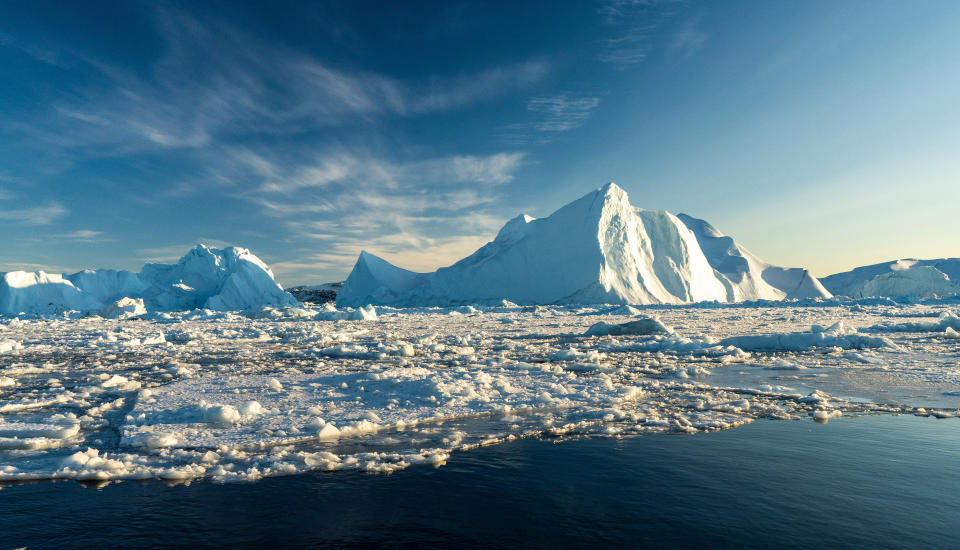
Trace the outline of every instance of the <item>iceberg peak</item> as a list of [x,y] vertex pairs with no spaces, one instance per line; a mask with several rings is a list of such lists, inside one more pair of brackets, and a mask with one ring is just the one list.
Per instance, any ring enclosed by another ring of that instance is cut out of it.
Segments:
[[803,269],[785,269],[766,264],[705,222],[660,211],[645,211],[631,205],[626,191],[611,182],[554,211],[549,217],[536,219],[522,214],[508,221],[492,241],[459,262],[431,273],[412,273],[363,252],[337,297],[338,306],[377,304],[400,306],[449,305],[510,301],[523,304],[584,303],[678,304],[712,300],[726,302],[761,299],[829,297],[829,293]]

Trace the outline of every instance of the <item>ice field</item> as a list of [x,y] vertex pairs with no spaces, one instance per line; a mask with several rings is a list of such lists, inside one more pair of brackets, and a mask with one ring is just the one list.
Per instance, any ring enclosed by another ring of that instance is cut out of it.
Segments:
[[138,479],[246,481],[313,470],[357,469],[384,473],[411,466],[440,466],[453,453],[524,437],[621,437],[663,432],[691,433],[736,427],[760,418],[821,423],[843,415],[894,414],[954,417],[960,404],[960,322],[956,300],[902,305],[886,299],[833,300],[727,305],[661,306],[515,306],[391,309],[265,308],[244,314],[203,310],[181,313],[150,313],[134,319],[110,319],[73,313],[0,317],[0,480],[74,479],[95,481]]

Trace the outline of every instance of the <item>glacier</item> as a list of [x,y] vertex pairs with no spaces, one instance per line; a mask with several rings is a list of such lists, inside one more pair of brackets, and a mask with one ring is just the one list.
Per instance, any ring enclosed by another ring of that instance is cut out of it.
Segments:
[[338,306],[388,305],[395,306],[444,306],[475,303],[490,304],[506,300],[520,304],[612,303],[617,304],[680,304],[706,301],[731,302],[832,297],[830,293],[807,270],[782,268],[767,264],[704,221],[682,214],[678,216],[659,210],[645,210],[632,206],[626,191],[611,182],[541,219],[522,214],[506,223],[493,240],[459,262],[431,273],[417,273],[403,269],[363,250],[337,297]]
[[200,309],[224,311],[268,307],[297,307],[300,303],[276,282],[270,268],[247,249],[236,247],[217,249],[200,244],[185,255],[175,264],[146,264],[139,273],[108,269],[86,270],[70,275],[17,271],[0,274],[0,313],[8,314],[29,313],[53,313],[72,310],[118,317],[143,314],[147,311],[177,311]]
[[954,296],[960,293],[960,257],[928,260],[902,259],[857,268],[850,271],[831,275],[822,279],[822,283],[833,294],[855,298],[881,297],[900,298],[910,297],[919,299]]

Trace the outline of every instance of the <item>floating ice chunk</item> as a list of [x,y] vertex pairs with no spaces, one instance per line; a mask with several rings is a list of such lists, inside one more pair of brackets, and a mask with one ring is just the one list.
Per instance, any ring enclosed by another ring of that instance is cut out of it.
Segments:
[[797,402],[807,404],[829,407],[830,396],[827,394],[816,389],[815,391],[802,398],[797,399]]
[[268,387],[274,391],[279,392],[283,390],[282,384],[275,378],[270,378],[267,383]]
[[158,334],[151,336],[146,337],[141,340],[142,345],[154,345],[167,343],[165,337],[163,333],[158,333]]
[[239,410],[240,414],[244,417],[252,417],[260,415],[265,413],[266,411],[260,403],[256,401],[247,401],[241,406]]
[[331,470],[338,469],[342,464],[341,458],[337,455],[333,453],[321,451],[316,453],[303,453],[302,458],[305,465],[311,468],[318,469]]
[[943,333],[942,337],[946,339],[960,339],[960,332],[959,332],[950,326],[947,326]]
[[673,329],[665,325],[656,317],[644,317],[636,320],[620,324],[611,324],[603,322],[596,323],[589,328],[585,334],[589,336],[620,335],[640,335],[663,334],[673,334]]
[[148,449],[155,449],[171,447],[175,446],[178,442],[177,438],[171,435],[164,433],[148,433],[141,434],[131,441],[132,445],[138,447],[142,447]]
[[870,328],[870,330],[880,332],[942,332],[946,333],[947,329],[951,329],[955,331],[960,331],[960,316],[950,311],[946,311],[941,313],[937,321],[928,321],[909,323],[903,323],[888,325],[876,325]]
[[584,352],[578,350],[572,347],[557,352],[548,357],[552,360],[563,361],[576,361],[588,363],[599,363],[608,357],[605,353],[601,353],[595,350],[591,350]]
[[819,326],[813,326],[810,332],[787,333],[740,336],[727,338],[721,341],[721,345],[731,345],[744,350],[757,351],[800,351],[817,348],[865,349],[874,348],[898,348],[895,344],[887,338],[863,335],[852,329],[847,329],[841,321],[826,329]]
[[0,376],[0,387],[10,387],[16,385],[17,381],[15,379],[5,376]]
[[226,405],[216,404],[212,405],[202,404],[204,421],[211,424],[221,426],[230,426],[240,421],[241,417],[240,412],[234,407],[230,405]]
[[318,417],[307,422],[304,426],[304,428],[311,431],[315,431],[319,432],[326,424],[325,419]]
[[0,341],[0,353],[5,353],[16,350],[19,350],[23,348],[22,344],[15,341],[7,340],[5,341]]
[[711,410],[730,413],[741,413],[750,410],[751,406],[751,402],[747,399],[740,399],[722,403],[711,406]]
[[368,305],[365,307],[361,307],[356,310],[353,315],[352,320],[377,320],[378,316],[376,310],[373,305]]
[[123,297],[100,311],[100,315],[105,318],[118,319],[127,319],[141,316],[147,314],[147,310],[142,298],[137,298]]
[[[356,435],[377,432],[382,427],[369,420],[365,419],[357,422],[352,425],[343,427],[340,431],[340,435],[346,436],[349,435]],[[379,418],[374,413],[374,417]],[[321,429],[321,434],[324,432]]]
[[842,417],[842,412],[839,410],[816,410],[810,413],[814,421],[824,424],[828,422],[829,419]]
[[794,361],[782,357],[774,360],[773,364],[769,366],[764,367],[765,369],[780,370],[800,370],[808,368],[803,365]]
[[334,441],[340,438],[341,432],[337,427],[327,422],[317,434],[317,439],[320,441]]
[[101,455],[99,450],[94,448],[89,448],[85,451],[78,451],[67,457],[61,461],[61,467],[68,470],[74,470],[83,471],[89,475],[82,477],[95,478],[101,476],[90,475],[94,471],[122,471],[127,469],[127,464],[120,460],[111,459]]
[[111,376],[102,382],[101,381],[101,386],[105,388],[116,388],[125,391],[131,391],[140,389],[141,385],[140,382],[130,380],[123,376],[115,374]]
[[74,419],[62,417],[51,421],[41,423],[35,422],[8,422],[0,420],[0,438],[15,438],[19,439],[34,438],[66,439],[76,436],[80,430],[80,424]]
[[667,373],[669,376],[683,380],[693,377],[700,377],[709,375],[711,371],[699,365],[680,366],[674,370]]

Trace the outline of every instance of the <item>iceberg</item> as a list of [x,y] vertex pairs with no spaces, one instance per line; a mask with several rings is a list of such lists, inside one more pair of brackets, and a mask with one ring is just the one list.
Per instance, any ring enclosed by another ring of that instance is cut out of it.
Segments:
[[616,304],[680,304],[704,301],[735,302],[748,300],[831,297],[830,293],[805,269],[786,269],[768,265],[702,220],[657,210],[645,210],[632,206],[625,191],[612,182],[563,207],[542,220],[523,214],[507,222],[494,239],[466,258],[432,273],[418,273],[402,269],[364,250],[337,296],[337,306],[387,305],[394,306],[444,306],[509,301],[519,304],[611,303]]
[[300,303],[277,283],[269,267],[246,249],[237,247],[221,249],[211,248],[201,244],[190,251],[175,264],[148,264],[138,273],[108,269],[88,270],[69,275],[17,271],[0,274],[0,313],[47,313],[73,310],[99,313],[112,317],[140,316],[148,311],[179,311],[199,308],[222,311],[269,307],[295,307]]
[[960,294],[960,258],[927,260],[903,259],[861,267],[826,277],[821,281],[832,293],[855,298],[886,297],[892,298],[903,297],[923,298],[944,297]]

